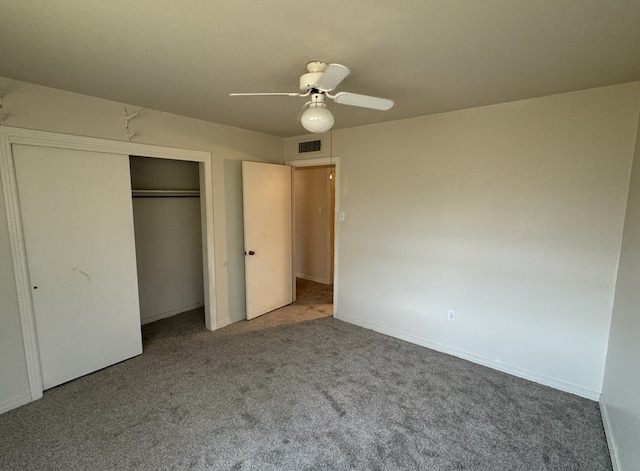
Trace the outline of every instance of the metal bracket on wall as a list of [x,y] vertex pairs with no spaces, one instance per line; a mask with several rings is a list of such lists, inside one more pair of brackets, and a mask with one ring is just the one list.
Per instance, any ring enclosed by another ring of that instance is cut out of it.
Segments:
[[6,118],[8,114],[4,105],[4,98],[7,94],[7,87],[5,82],[1,80],[0,81],[0,125],[4,126],[5,124],[5,118]]
[[3,102],[3,97],[4,96],[0,95],[0,125],[4,126],[5,124],[5,110]]
[[132,137],[136,134],[135,132],[131,132],[129,126],[129,122],[138,115],[138,111],[128,114],[127,108],[125,106],[124,109],[124,121],[125,131],[127,138],[127,139],[130,143]]

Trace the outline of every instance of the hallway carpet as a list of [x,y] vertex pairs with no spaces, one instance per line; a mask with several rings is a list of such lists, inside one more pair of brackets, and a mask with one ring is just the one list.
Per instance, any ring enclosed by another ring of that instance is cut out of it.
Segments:
[[297,300],[291,304],[275,310],[253,319],[249,321],[244,320],[227,326],[219,331],[225,334],[234,334],[254,330],[260,330],[268,327],[305,321],[322,317],[332,316],[333,312],[333,285],[328,285],[297,278],[296,283]]

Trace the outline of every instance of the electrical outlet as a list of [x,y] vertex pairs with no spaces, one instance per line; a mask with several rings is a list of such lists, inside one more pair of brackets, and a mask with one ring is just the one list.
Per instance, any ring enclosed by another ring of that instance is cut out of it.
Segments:
[[345,221],[345,212],[339,212],[339,221]]
[[455,310],[449,309],[448,312],[448,320],[451,321],[455,321],[456,319],[456,314]]

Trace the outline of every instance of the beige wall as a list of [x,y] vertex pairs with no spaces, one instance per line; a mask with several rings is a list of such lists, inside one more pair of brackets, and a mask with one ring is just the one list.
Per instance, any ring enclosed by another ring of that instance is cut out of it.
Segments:
[[[341,158],[341,208],[347,219],[339,223],[338,302],[339,318],[588,397],[600,397],[628,183],[640,103],[640,83],[633,83],[332,132],[334,154]],[[447,321],[447,309],[457,311],[457,321]]]
[[[138,116],[130,122],[130,130],[137,133],[131,141],[135,142],[211,152],[214,193],[214,214],[216,301],[218,321],[224,324],[243,318],[245,314],[243,242],[242,238],[241,159],[283,163],[283,138],[276,137],[141,108]],[[126,141],[123,104],[12,80],[2,79],[8,84],[4,104],[6,114],[5,125],[10,126]],[[2,338],[0,367],[3,375],[0,391],[0,404],[13,403],[19,400],[26,387],[23,353],[11,262],[6,244],[6,216],[3,204],[0,210],[0,242],[3,254],[0,260],[0,273],[3,278],[0,312],[2,316]],[[136,107],[128,106],[129,113],[135,111]],[[11,341],[4,342],[5,337]]]
[[332,279],[331,269],[332,265],[332,240],[331,236],[333,215],[331,194],[332,190],[330,176],[332,169],[325,167],[298,167],[294,172],[295,241],[296,259],[296,276],[302,278],[331,285]]
[[630,471],[640,468],[640,289],[640,125],[638,129],[634,161],[627,207],[613,313],[610,332],[601,404],[605,421],[612,454],[617,461],[619,471]]

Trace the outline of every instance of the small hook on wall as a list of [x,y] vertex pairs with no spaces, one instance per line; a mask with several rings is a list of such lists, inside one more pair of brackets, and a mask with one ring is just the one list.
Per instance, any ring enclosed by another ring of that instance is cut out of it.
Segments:
[[129,124],[130,121],[137,116],[138,116],[138,111],[133,112],[129,114],[126,107],[124,107],[124,121],[125,131],[128,141],[130,142],[132,137],[137,133],[130,131]]
[[0,125],[5,125],[5,120],[8,115],[4,102],[4,98],[8,93],[8,82],[4,80],[0,80]]

